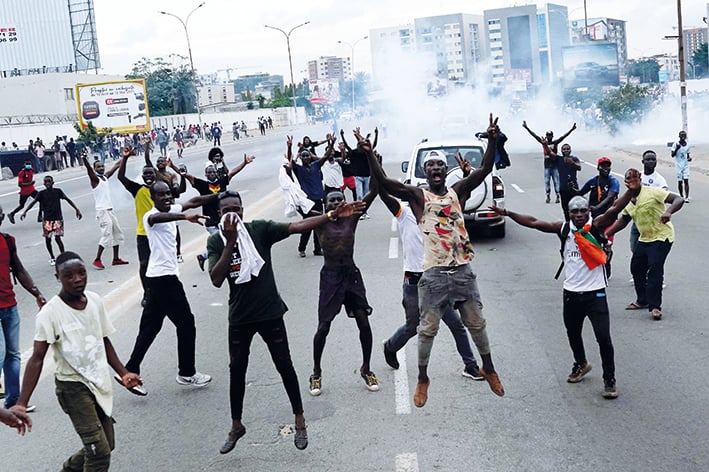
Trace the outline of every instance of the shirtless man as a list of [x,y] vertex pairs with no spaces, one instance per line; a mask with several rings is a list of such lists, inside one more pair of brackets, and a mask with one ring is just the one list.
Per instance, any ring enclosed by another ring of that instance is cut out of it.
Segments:
[[[310,377],[310,394],[314,396],[320,395],[322,382],[321,360],[327,336],[332,322],[344,304],[348,317],[354,318],[358,326],[363,358],[360,373],[369,391],[379,391],[378,379],[370,369],[372,345],[372,333],[368,317],[373,312],[366,299],[366,292],[360,272],[353,260],[356,227],[359,221],[359,215],[342,218],[336,218],[335,209],[346,200],[342,191],[334,190],[325,195],[325,212],[333,223],[317,227],[316,231],[323,251],[324,263],[320,275],[320,294],[318,312],[319,324],[313,340],[314,350],[314,366],[313,373]],[[376,188],[364,196],[364,212],[372,204],[377,192]]]
[[[430,382],[427,369],[434,338],[437,333],[441,318],[446,309],[451,307],[459,310],[463,322],[468,329],[480,354],[483,365],[480,372],[496,395],[503,396],[504,390],[493,364],[480,295],[475,276],[470,267],[473,251],[463,219],[462,209],[472,190],[482,184],[485,178],[493,169],[494,157],[499,129],[491,113],[487,133],[488,144],[480,167],[449,188],[446,184],[447,166],[446,156],[441,151],[429,150],[424,159],[424,170],[430,190],[406,184],[386,177],[373,151],[367,154],[372,177],[390,194],[408,202],[423,234],[424,246],[423,274],[418,284],[421,319],[418,334],[418,353],[419,375],[414,397],[414,406],[423,407],[427,401]],[[360,148],[366,151],[372,151],[367,140]]]

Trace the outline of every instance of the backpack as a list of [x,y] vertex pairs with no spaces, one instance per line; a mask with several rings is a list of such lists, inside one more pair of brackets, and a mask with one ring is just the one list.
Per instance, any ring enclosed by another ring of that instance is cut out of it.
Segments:
[[[560,239],[561,243],[560,251],[561,261],[560,265],[554,277],[555,281],[558,279],[564,266],[564,251],[567,238],[570,232],[570,225],[569,221],[565,221],[558,235]],[[599,243],[608,257],[608,262],[612,256],[612,252],[606,248],[607,239],[603,237],[599,231],[595,226],[591,225],[591,229],[590,232]]]
[[9,234],[5,233],[1,233],[3,237],[4,237],[10,253],[10,270],[13,277],[14,284],[17,285],[17,275],[18,269],[15,264],[16,254],[17,252],[15,243],[13,238]]

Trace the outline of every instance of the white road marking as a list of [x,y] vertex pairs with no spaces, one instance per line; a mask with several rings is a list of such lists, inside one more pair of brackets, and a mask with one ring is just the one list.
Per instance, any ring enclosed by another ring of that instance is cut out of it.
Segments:
[[394,217],[392,217],[391,224],[391,230],[392,232],[396,232],[398,228],[397,219]]
[[517,191],[519,193],[525,193],[525,191],[519,187],[519,186],[515,184],[511,184],[511,187]]
[[419,470],[417,457],[417,453],[404,453],[396,455],[396,472],[418,472]]
[[[396,414],[410,414],[411,412],[410,397],[405,350],[398,351],[401,355],[399,360],[400,366],[395,372],[395,394]],[[401,469],[405,471],[410,469]]]
[[389,258],[392,259],[398,258],[398,237],[392,237],[390,238],[389,251]]

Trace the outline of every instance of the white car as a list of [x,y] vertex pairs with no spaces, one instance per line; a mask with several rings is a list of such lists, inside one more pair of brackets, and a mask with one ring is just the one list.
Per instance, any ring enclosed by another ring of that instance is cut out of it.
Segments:
[[[467,139],[430,141],[424,140],[414,147],[410,159],[401,163],[401,168],[405,175],[403,183],[412,185],[426,187],[427,183],[423,168],[423,158],[428,151],[435,150],[445,153],[449,170],[446,182],[449,187],[462,178],[462,171],[459,167],[455,158],[456,153],[460,152],[464,159],[470,162],[473,168],[480,167],[487,143],[479,139],[473,138],[473,142]],[[481,230],[487,231],[491,236],[501,238],[505,236],[505,219],[487,208],[493,204],[504,209],[505,186],[502,180],[494,168],[491,174],[487,176],[483,183],[471,192],[463,210],[467,230],[471,236],[480,234]]]

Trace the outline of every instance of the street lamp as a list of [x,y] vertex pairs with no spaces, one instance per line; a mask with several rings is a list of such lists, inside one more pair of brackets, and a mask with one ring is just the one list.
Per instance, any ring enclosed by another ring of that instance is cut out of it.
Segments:
[[298,28],[306,25],[310,23],[310,21],[307,21],[298,25],[297,25],[290,29],[287,33],[283,30],[279,28],[273,26],[267,25],[263,25],[267,28],[273,29],[279,31],[284,34],[286,38],[288,54],[289,66],[290,70],[291,88],[292,88],[291,92],[296,124],[298,120],[297,115],[297,110],[295,92],[295,88],[293,72],[292,60],[290,44],[290,36],[293,31]]
[[360,38],[351,44],[347,42],[343,41],[338,41],[339,44],[343,44],[349,46],[351,50],[351,80],[352,110],[353,116],[355,109],[355,86],[354,81],[355,77],[354,64],[354,48],[359,42],[364,40],[368,38],[368,36],[363,36],[365,37]]
[[199,90],[197,85],[195,72],[189,35],[187,27],[187,24],[192,14],[201,7],[205,5],[206,1],[200,4],[192,10],[191,10],[184,21],[175,14],[163,11],[159,11],[160,14],[171,16],[177,19],[182,25],[184,29],[186,37],[191,70],[192,82],[195,89],[195,93],[197,102],[198,119],[200,126],[202,122],[199,96]]

